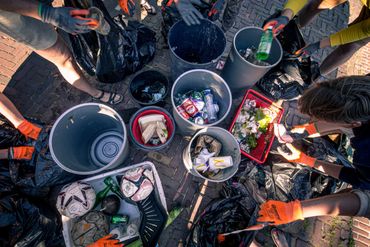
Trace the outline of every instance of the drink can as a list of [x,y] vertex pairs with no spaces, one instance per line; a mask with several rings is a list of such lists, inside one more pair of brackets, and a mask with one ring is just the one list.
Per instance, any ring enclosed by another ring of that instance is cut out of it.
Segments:
[[179,106],[176,107],[176,108],[179,114],[185,118],[185,119],[189,119],[190,117],[189,115],[181,105]]
[[125,215],[114,215],[113,217],[112,215],[111,222],[113,224],[123,224],[121,223],[127,224],[129,221],[129,216]]
[[200,116],[198,116],[194,118],[194,123],[196,124],[203,125],[205,123],[204,119]]
[[203,92],[204,97],[205,96],[210,94],[213,95],[212,90],[210,89],[204,89]]
[[191,95],[192,98],[195,99],[199,100],[203,100],[203,96],[201,92],[197,91],[193,91],[193,93]]
[[194,117],[199,111],[194,104],[189,98],[187,98],[182,102],[181,107],[183,107],[186,112],[190,117]]

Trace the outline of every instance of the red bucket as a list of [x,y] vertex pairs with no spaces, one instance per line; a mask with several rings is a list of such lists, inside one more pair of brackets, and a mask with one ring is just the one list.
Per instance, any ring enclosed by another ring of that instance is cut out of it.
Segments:
[[[175,132],[175,126],[174,121],[171,115],[164,109],[160,107],[153,106],[149,106],[143,108],[137,112],[131,117],[130,122],[130,135],[135,145],[142,149],[147,150],[158,150],[163,148],[168,145],[172,140],[174,136]],[[159,114],[165,117],[166,123],[165,122],[168,132],[168,138],[166,142],[166,143],[158,145],[146,144],[142,141],[140,127],[138,122],[139,118],[147,115],[151,115],[152,114]]]
[[[284,109],[276,105],[274,105],[278,110],[277,116],[274,120],[274,122],[270,124],[268,129],[266,133],[261,135],[257,142],[257,147],[255,148],[249,153],[246,152],[241,149],[241,153],[251,159],[261,164],[265,162],[275,137],[273,130],[273,123],[281,123],[280,122],[284,112]],[[229,132],[231,133],[235,123],[246,99],[256,100],[256,107],[262,107],[266,108],[271,106],[274,102],[261,94],[251,89],[249,89],[245,95],[239,107],[230,127]]]

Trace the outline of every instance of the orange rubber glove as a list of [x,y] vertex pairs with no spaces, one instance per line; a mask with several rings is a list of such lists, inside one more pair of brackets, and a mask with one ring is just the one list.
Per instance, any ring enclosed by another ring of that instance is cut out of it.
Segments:
[[41,131],[41,128],[33,124],[26,120],[24,120],[18,127],[17,129],[24,135],[32,139],[37,140],[38,137]]
[[108,235],[87,246],[88,247],[123,247],[124,245],[119,243],[120,241],[114,238],[112,234]]
[[258,222],[267,222],[272,225],[276,225],[285,224],[298,220],[304,220],[303,216],[301,202],[297,200],[290,202],[286,203],[281,201],[269,200],[264,203],[260,206],[259,215],[257,219]]
[[35,149],[33,148],[35,147],[27,146],[21,146],[17,147],[13,147],[9,148],[9,159],[22,160],[31,160]]
[[309,136],[315,134],[319,133],[318,132],[316,125],[316,123],[312,122],[314,123],[312,123],[301,125],[294,126],[292,130],[289,132],[293,133],[297,133],[300,134],[306,132],[308,137]]
[[286,147],[290,150],[283,149],[283,147],[278,147],[277,149],[280,155],[281,155],[286,159],[291,162],[298,163],[306,165],[310,167],[314,167],[315,161],[316,163],[316,158],[311,157],[307,155],[295,148],[292,144],[288,143],[287,142]]

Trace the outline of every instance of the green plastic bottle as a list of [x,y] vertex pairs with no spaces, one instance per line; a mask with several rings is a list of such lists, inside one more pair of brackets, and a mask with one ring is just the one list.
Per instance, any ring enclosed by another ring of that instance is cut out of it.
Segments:
[[108,186],[110,186],[110,190],[115,194],[121,199],[124,199],[124,195],[122,193],[118,184],[114,181],[112,177],[108,177],[104,179],[104,183]]
[[102,190],[96,194],[96,200],[94,206],[94,208],[106,197],[108,193],[111,189],[113,185],[109,185],[107,186]]
[[269,26],[265,32],[263,34],[260,41],[256,55],[257,60],[261,60],[260,61],[268,59],[268,58],[270,54],[273,38],[273,35],[272,26]]

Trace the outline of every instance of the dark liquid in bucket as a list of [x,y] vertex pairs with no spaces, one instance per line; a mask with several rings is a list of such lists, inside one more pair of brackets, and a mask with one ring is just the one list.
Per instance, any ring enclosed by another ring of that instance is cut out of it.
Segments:
[[199,54],[194,52],[191,52],[184,54],[180,57],[184,60],[191,63],[202,63],[202,62],[201,58]]

